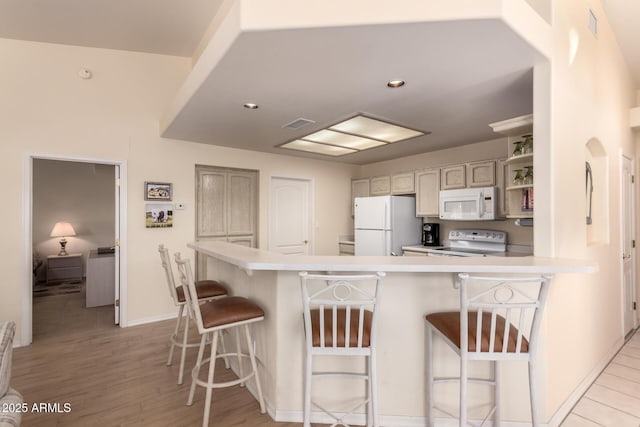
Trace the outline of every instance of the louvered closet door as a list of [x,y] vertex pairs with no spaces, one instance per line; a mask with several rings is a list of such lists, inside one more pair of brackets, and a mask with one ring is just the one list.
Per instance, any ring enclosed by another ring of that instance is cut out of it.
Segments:
[[[196,241],[224,241],[242,245],[255,247],[257,243],[257,179],[258,175],[257,171],[231,169],[208,166],[196,166],[196,203],[197,207],[196,220]],[[206,265],[206,256],[198,254],[196,258],[197,279],[207,278]]]
[[227,174],[221,171],[199,170],[198,172],[197,195],[197,222],[196,239],[200,240],[201,238],[226,236],[227,232],[228,210],[226,206],[227,192]]
[[255,173],[236,171],[231,171],[228,175],[228,209],[227,213],[228,223],[228,227],[227,231],[229,236],[250,236],[255,234],[255,204],[256,196]]

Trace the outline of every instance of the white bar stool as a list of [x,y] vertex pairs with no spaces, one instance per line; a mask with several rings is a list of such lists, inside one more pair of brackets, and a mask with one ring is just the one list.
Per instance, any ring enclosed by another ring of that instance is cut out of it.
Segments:
[[[494,387],[493,406],[482,421],[480,425],[493,416],[494,421],[493,426],[499,426],[499,373],[497,363],[502,361],[519,360],[528,362],[531,414],[533,426],[539,426],[539,420],[536,381],[536,350],[541,321],[550,281],[550,276],[508,277],[490,277],[459,274],[456,284],[460,291],[460,311],[434,313],[426,315],[428,349],[427,353],[428,413],[429,426],[433,427],[436,409],[454,418],[459,418],[459,426],[476,425],[469,421],[467,410],[467,382],[487,384]],[[433,339],[434,333],[441,337],[460,358],[460,378],[440,377],[434,376],[433,357]],[[460,387],[459,395],[460,405],[458,417],[437,405],[435,401],[434,384],[459,381]],[[492,362],[493,378],[487,379],[473,378],[468,377],[468,361],[483,360]]]
[[[193,403],[196,384],[206,388],[206,394],[202,427],[208,427],[212,395],[212,389],[240,385],[244,385],[246,381],[253,377],[255,381],[261,413],[266,412],[258,373],[253,341],[249,329],[250,324],[264,320],[264,311],[258,306],[245,298],[233,296],[210,301],[200,304],[196,298],[196,288],[191,267],[188,259],[181,260],[179,252],[175,256],[180,279],[185,292],[188,306],[201,334],[201,340],[196,364],[192,371],[192,382],[187,403],[190,407]],[[225,382],[214,382],[215,364],[216,358],[236,355],[238,361],[239,379]],[[236,352],[216,354],[218,340],[222,332],[231,328],[236,328]],[[242,357],[249,357],[252,368],[250,373],[243,374]],[[244,329],[248,354],[241,351],[240,334],[238,329]],[[199,379],[200,369],[204,364],[209,364],[207,381]],[[210,336],[211,346],[210,357],[203,359],[208,336]]]
[[[300,272],[304,312],[305,348],[304,413],[304,427],[310,427],[311,405],[311,383],[313,378],[330,377],[346,377],[364,379],[367,383],[367,394],[363,401],[348,409],[346,413],[339,414],[328,410],[313,402],[316,407],[337,421],[333,425],[349,426],[344,419],[363,406],[367,405],[367,426],[378,427],[376,373],[376,328],[377,318],[376,311],[384,273],[361,275],[328,275]],[[348,357],[363,356],[367,359],[367,372],[363,374],[354,372],[313,372],[313,358],[318,356],[344,356]]]
[[[182,333],[182,337],[179,337],[180,329],[180,325],[183,319],[184,310],[186,303],[185,293],[182,286],[176,287],[168,249],[161,243],[158,248],[170,294],[175,304],[179,309],[175,329],[173,334],[170,338],[171,345],[167,365],[168,366],[172,364],[173,353],[175,347],[181,348],[181,355],[179,372],[178,377],[178,384],[183,384],[183,376],[186,353],[186,349],[199,346],[199,343],[188,343],[189,325],[191,317],[187,309],[187,315],[184,321],[184,327]],[[198,301],[207,301],[227,296],[228,292],[226,288],[215,281],[211,280],[202,280],[195,283]]]

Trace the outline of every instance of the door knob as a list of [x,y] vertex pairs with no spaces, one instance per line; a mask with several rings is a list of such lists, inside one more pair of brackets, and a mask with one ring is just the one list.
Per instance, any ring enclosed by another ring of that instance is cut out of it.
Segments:
[[308,240],[304,240],[304,244],[308,244]]

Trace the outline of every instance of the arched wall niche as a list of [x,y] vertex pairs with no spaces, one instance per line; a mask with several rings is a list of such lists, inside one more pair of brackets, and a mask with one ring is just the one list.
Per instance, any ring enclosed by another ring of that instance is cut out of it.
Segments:
[[585,210],[586,232],[587,245],[596,245],[608,243],[609,239],[609,208],[608,156],[601,142],[597,138],[592,138],[586,143],[585,150]]

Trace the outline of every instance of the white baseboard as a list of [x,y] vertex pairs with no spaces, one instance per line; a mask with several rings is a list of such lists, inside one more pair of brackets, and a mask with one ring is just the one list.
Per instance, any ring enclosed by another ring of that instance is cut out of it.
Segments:
[[119,325],[122,327],[129,327],[142,325],[162,321],[177,318],[177,312],[156,316],[139,319],[127,322],[127,325]]
[[588,389],[595,381],[610,362],[624,345],[624,339],[620,338],[616,342],[612,350],[607,353],[589,374],[582,380],[578,386],[558,409],[554,414],[548,424],[551,427],[559,426],[562,422],[570,413],[573,408]]

